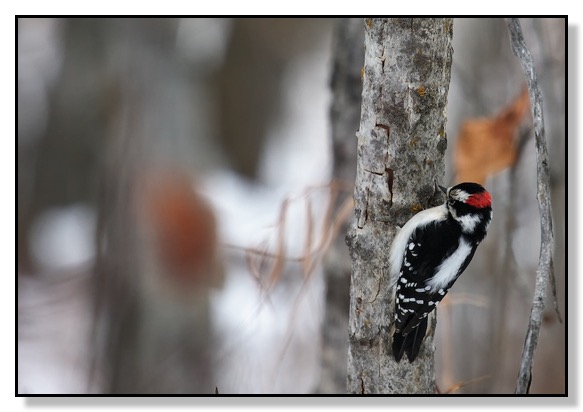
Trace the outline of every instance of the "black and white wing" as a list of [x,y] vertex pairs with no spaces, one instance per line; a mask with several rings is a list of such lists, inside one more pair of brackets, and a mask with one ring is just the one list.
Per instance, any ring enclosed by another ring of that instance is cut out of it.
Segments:
[[395,302],[396,308],[393,350],[398,361],[405,351],[411,361],[416,357],[427,328],[427,315],[433,311],[446,294],[455,281],[465,269],[471,260],[476,249],[476,245],[472,245],[466,242],[456,226],[436,222],[417,227],[410,235],[404,249],[402,263],[397,281]]

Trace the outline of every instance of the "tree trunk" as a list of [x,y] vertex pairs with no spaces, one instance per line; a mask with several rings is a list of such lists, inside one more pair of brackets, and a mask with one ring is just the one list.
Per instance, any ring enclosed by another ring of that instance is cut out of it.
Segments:
[[416,212],[439,203],[440,198],[435,191],[435,183],[442,181],[444,174],[444,155],[447,145],[445,130],[445,112],[451,71],[453,19],[365,19],[365,57],[360,128],[357,134],[358,142],[357,174],[355,185],[355,216],[347,236],[347,241],[353,263],[350,295],[348,368],[347,389],[349,393],[435,393],[435,385],[433,336],[436,324],[435,314],[430,317],[427,335],[417,358],[412,364],[407,360],[396,363],[390,349],[394,311],[393,291],[389,287],[388,257],[390,244],[398,229]]

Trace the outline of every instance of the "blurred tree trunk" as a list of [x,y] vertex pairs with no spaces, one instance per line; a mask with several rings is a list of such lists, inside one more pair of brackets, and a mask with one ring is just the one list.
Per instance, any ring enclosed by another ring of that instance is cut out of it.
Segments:
[[431,316],[427,335],[417,358],[411,365],[406,359],[396,364],[391,351],[392,325],[394,304],[392,292],[389,288],[388,255],[391,240],[398,230],[414,213],[436,204],[435,182],[441,182],[444,176],[444,155],[447,145],[445,130],[445,111],[451,71],[453,19],[365,19],[365,58],[360,129],[357,135],[358,139],[357,173],[355,187],[355,216],[347,236],[347,241],[353,263],[350,294],[348,371],[347,386],[348,393],[435,393],[435,384],[433,336],[436,324],[436,316]]
[[[18,241],[18,254],[19,274],[36,273],[41,269],[32,257],[29,248],[31,237],[30,232],[35,221],[46,209],[79,203],[90,204],[95,202],[97,190],[97,165],[103,152],[103,136],[107,104],[106,77],[103,72],[104,46],[94,34],[99,31],[100,19],[19,19],[18,24],[23,26],[22,39],[31,39],[31,34],[45,26],[53,27],[53,39],[48,38],[36,51],[26,50],[27,40],[19,40],[19,47],[26,49],[19,53],[18,126]],[[42,61],[34,57],[35,53],[45,57]],[[43,36],[49,37],[50,31]]]
[[[361,18],[343,18],[336,21],[331,89],[333,93],[331,112],[332,139],[334,160],[333,178],[343,184],[353,185],[356,173],[356,143],[355,134],[359,126],[361,95],[362,90],[361,71],[364,60],[364,28]],[[348,223],[344,223],[329,250],[325,264],[326,286],[326,310],[323,330],[322,375],[318,393],[344,393],[346,385],[346,375],[348,340],[346,334],[348,327],[349,294],[351,265],[345,240]],[[338,212],[345,196],[338,198],[334,208]]]
[[[189,108],[184,76],[174,48],[177,19],[112,19],[100,26],[100,34],[105,41],[111,57],[109,69],[111,99],[106,154],[102,168],[97,234],[98,248],[94,281],[96,316],[94,334],[95,354],[93,376],[103,392],[115,394],[174,394],[213,393],[215,388],[212,370],[211,342],[212,338],[208,308],[208,294],[205,288],[177,288],[173,266],[182,257],[171,253],[180,253],[193,239],[182,238],[183,245],[172,243],[172,238],[164,238],[157,244],[154,237],[157,227],[147,218],[160,219],[158,223],[165,224],[169,218],[187,225],[189,217],[184,215],[188,204],[180,204],[182,199],[188,199],[193,184],[187,176],[180,194],[173,189],[170,205],[166,192],[143,193],[153,181],[164,178],[164,174],[183,171],[189,177],[189,157],[193,156],[191,132],[188,128]],[[161,234],[172,236],[172,228],[160,228],[168,231]]]

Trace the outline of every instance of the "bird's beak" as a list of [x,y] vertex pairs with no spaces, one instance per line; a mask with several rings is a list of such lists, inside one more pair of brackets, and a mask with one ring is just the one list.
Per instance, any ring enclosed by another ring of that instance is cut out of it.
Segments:
[[439,188],[446,194],[447,194],[447,188],[440,185],[438,185]]

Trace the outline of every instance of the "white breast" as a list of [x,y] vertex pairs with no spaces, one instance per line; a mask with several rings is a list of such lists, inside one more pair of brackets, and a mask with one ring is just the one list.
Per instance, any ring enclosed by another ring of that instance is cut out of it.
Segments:
[[437,272],[431,279],[426,282],[427,285],[431,287],[431,292],[434,293],[441,289],[445,288],[457,275],[465,260],[471,251],[471,245],[462,238],[460,238],[460,243],[458,249],[450,256],[441,263],[437,270]]

